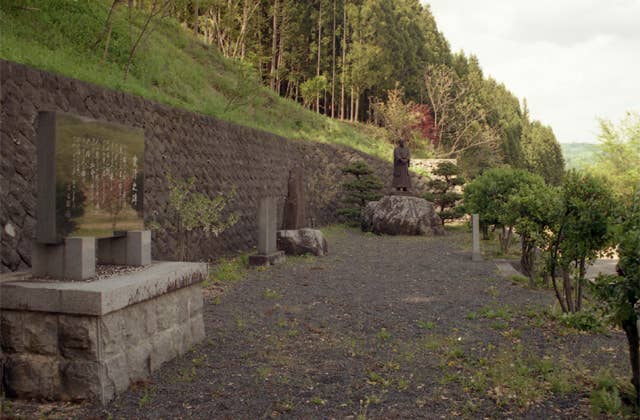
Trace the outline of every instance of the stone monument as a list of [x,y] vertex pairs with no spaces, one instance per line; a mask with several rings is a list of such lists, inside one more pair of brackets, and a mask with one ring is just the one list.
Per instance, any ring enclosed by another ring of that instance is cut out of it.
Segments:
[[276,201],[274,197],[266,197],[260,200],[258,211],[258,253],[249,257],[249,263],[254,266],[273,265],[283,262],[285,258],[283,251],[277,250],[276,243],[277,220]]
[[4,358],[4,381],[8,397],[59,400],[99,400],[104,403],[136,381],[145,380],[163,363],[185,352],[204,339],[201,283],[208,275],[206,263],[151,262],[151,233],[143,229],[143,178],[144,134],[141,130],[57,112],[41,112],[37,121],[37,165],[38,171],[36,236],[32,251],[32,271],[0,275],[0,353]]
[[328,252],[328,244],[320,230],[312,229],[306,227],[305,207],[304,178],[302,168],[297,166],[290,171],[287,196],[284,209],[284,229],[277,232],[277,249],[283,251],[287,255],[301,255],[309,253],[318,256],[325,256]]
[[295,230],[303,228],[306,226],[305,213],[305,205],[304,182],[303,171],[300,166],[296,166],[289,172],[288,186],[288,190],[284,208],[284,230]]
[[[84,280],[96,276],[95,263],[145,266],[151,263],[150,231],[143,231],[143,176],[144,136],[142,130],[129,128],[56,112],[39,112],[37,124],[37,170],[36,239],[32,249],[32,271],[35,276],[50,276],[57,279]],[[96,238],[99,238],[99,251],[96,256]]]

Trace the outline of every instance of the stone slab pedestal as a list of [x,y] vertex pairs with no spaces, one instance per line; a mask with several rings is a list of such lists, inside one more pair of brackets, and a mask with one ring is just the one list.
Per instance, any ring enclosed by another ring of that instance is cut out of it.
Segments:
[[151,264],[151,231],[146,230],[144,231],[128,231],[122,232],[122,236],[117,236],[97,239],[97,262],[100,264],[109,264],[135,266],[145,266]]
[[252,266],[263,266],[274,265],[279,264],[285,261],[286,257],[284,251],[276,251],[270,254],[256,254],[249,256],[249,264]]
[[0,277],[0,309],[1,347],[5,360],[6,394],[11,397],[73,401],[98,399],[105,403],[137,381],[146,379],[164,363],[187,352],[191,347],[205,339],[202,312],[203,300],[200,283],[207,277],[207,265],[202,263],[156,262],[143,270],[91,282],[51,282],[34,280],[28,273],[13,273]]
[[86,280],[95,276],[96,254],[96,245],[95,238],[89,237],[68,237],[60,244],[49,244],[34,242],[32,249],[32,271],[34,276],[43,277],[48,277],[76,281]]

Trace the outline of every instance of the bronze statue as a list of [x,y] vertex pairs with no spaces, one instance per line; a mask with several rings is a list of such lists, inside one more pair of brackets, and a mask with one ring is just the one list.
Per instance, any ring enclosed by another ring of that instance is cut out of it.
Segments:
[[399,144],[394,150],[394,162],[393,181],[392,186],[399,191],[407,191],[411,187],[410,182],[409,170],[410,158],[410,151],[404,139],[400,139]]

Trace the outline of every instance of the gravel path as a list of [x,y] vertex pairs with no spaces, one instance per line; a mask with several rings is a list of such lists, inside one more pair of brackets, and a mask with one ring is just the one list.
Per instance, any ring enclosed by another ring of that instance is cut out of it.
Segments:
[[[571,357],[576,357],[574,378],[593,371],[592,367],[612,364],[613,369],[626,374],[625,341],[621,333],[587,335],[565,330],[539,315],[554,302],[550,291],[531,290],[500,277],[493,262],[471,263],[470,252],[462,252],[463,233],[433,238],[381,237],[333,227],[328,233],[331,255],[323,258],[290,258],[286,264],[263,270],[251,270],[245,279],[232,285],[218,302],[205,301],[206,341],[181,358],[166,365],[147,383],[134,387],[106,407],[87,407],[76,413],[77,417],[126,418],[255,418],[272,417],[295,418],[415,418],[486,417],[573,418],[590,416],[588,394],[578,386],[561,387],[566,379],[561,369]],[[523,377],[524,385],[503,378],[513,370]]]

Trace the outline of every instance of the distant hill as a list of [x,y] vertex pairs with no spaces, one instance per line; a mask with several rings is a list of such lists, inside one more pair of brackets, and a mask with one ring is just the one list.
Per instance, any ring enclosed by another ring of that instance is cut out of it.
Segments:
[[595,162],[595,154],[598,150],[598,144],[588,143],[561,143],[562,152],[564,157],[567,169],[577,169]]

